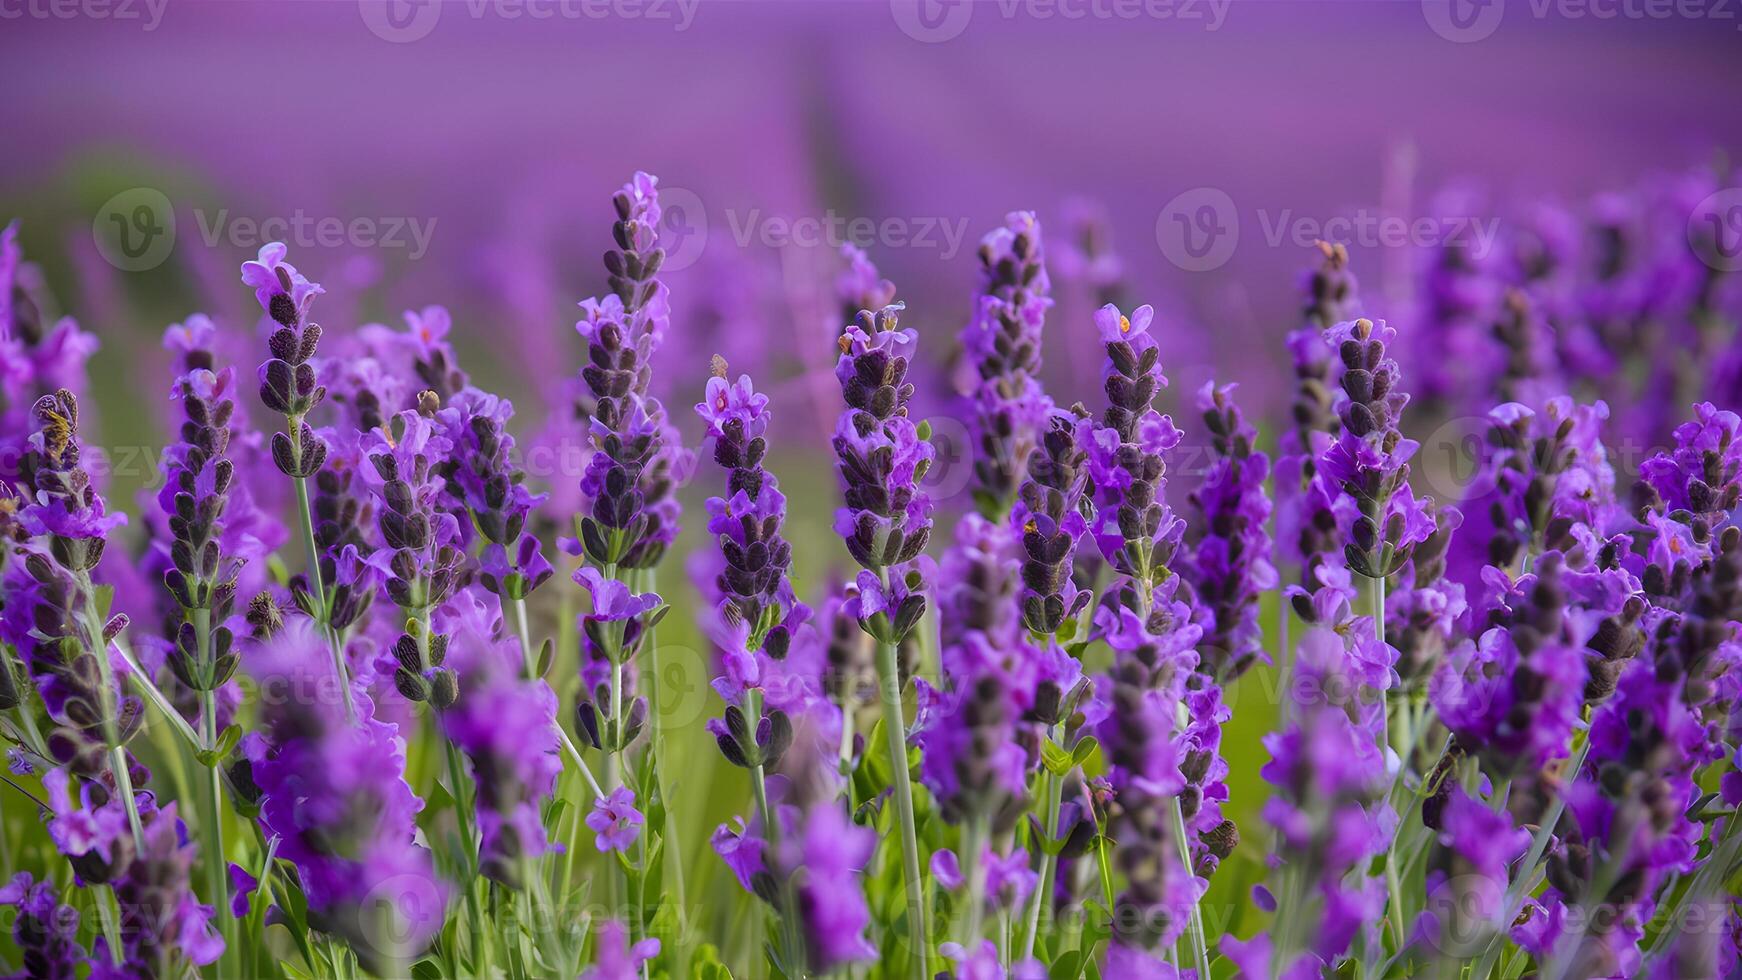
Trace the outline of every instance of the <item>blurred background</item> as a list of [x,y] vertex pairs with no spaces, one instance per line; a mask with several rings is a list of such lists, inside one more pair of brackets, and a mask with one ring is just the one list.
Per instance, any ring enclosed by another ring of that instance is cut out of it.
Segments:
[[[163,328],[199,310],[233,333],[244,372],[258,359],[256,309],[235,270],[269,240],[287,241],[293,262],[328,289],[315,314],[332,337],[436,303],[451,310],[459,353],[478,384],[515,399],[524,436],[537,431],[582,357],[574,303],[603,289],[611,193],[638,169],[660,176],[675,332],[655,362],[656,385],[693,438],[691,412],[716,351],[774,395],[781,474],[798,509],[791,533],[809,594],[849,560],[827,531],[835,492],[824,451],[839,399],[832,375],[842,243],[859,245],[896,285],[926,351],[921,398],[947,449],[932,488],[948,509],[967,507],[952,381],[954,340],[971,307],[978,239],[1016,208],[1039,214],[1058,300],[1048,323],[1048,383],[1060,403],[1096,400],[1100,365],[1088,313],[1106,299],[1158,307],[1175,400],[1211,378],[1240,382],[1248,414],[1281,425],[1291,389],[1283,333],[1296,326],[1317,238],[1346,242],[1367,313],[1421,328],[1404,369],[1443,370],[1456,351],[1434,343],[1423,272],[1450,251],[1482,257],[1517,239],[1525,202],[1563,201],[1570,209],[1694,172],[1708,175],[1667,227],[1742,215],[1742,191],[1715,212],[1706,194],[1737,184],[1728,154],[1742,143],[1742,13],[1723,3],[1385,0],[882,0],[878,2],[731,2],[727,0],[312,0],[284,3],[183,0],[0,0],[1,221],[14,219],[39,292],[93,334],[91,440],[109,451],[111,496],[125,502],[152,479],[170,408]],[[1233,816],[1255,822],[1264,713],[1235,709]],[[721,878],[704,836],[743,801],[724,791],[699,794],[684,849],[696,876]],[[1234,915],[1264,855],[1249,844],[1215,883]],[[689,778],[707,785],[724,766],[702,739]],[[707,464],[685,494],[691,516],[718,482]],[[533,472],[563,495],[578,477],[557,465]],[[692,724],[718,709],[703,684],[693,684]],[[701,644],[678,615],[663,642]],[[692,515],[679,551],[706,544]],[[1664,430],[1649,419],[1638,428],[1643,446]]]

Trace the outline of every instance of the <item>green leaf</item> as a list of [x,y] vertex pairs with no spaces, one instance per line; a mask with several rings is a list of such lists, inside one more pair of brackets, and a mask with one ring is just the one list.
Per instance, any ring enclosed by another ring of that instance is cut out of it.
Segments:
[[443,976],[441,968],[435,963],[425,958],[414,964],[411,972],[414,980],[440,980]]
[[1069,774],[1076,764],[1070,754],[1050,740],[1044,740],[1041,744],[1043,763],[1048,770],[1056,776],[1063,777]]
[[1074,766],[1081,766],[1093,756],[1100,748],[1098,741],[1094,736],[1088,736],[1080,740],[1072,753],[1071,760]]

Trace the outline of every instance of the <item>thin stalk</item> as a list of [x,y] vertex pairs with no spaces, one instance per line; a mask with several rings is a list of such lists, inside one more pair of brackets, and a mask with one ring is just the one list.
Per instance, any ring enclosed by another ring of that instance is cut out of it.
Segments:
[[117,784],[117,792],[124,801],[129,825],[139,851],[144,852],[144,842],[142,824],[135,797],[124,747],[117,745],[110,748],[110,762]]
[[126,664],[135,688],[155,707],[192,749],[202,751],[209,747],[175,707],[171,705],[145,673],[119,635],[112,646]]
[[[767,793],[765,767],[760,762],[750,768],[754,799],[765,840],[765,852],[776,856],[780,850],[780,825]],[[789,974],[803,969],[804,958],[794,920],[789,882],[784,880],[780,884],[783,908],[779,910],[783,966]],[[762,717],[762,691],[751,687],[745,691],[745,706],[747,710],[749,730],[753,732],[759,728]]]
[[[689,973],[686,917],[687,912],[681,843],[676,812],[670,805],[664,765],[660,764],[663,730],[660,720],[662,714],[659,683],[661,670],[657,626],[647,630],[645,641],[649,661],[646,673],[649,702],[650,745],[648,758],[653,766],[655,788],[665,805],[665,819],[662,831],[666,853],[676,857],[666,862],[672,873],[677,909],[677,961],[680,975]],[[649,580],[643,583],[648,591],[657,586],[651,570],[645,573]]]
[[101,691],[103,722],[112,771],[116,782],[117,792],[122,798],[137,849],[144,852],[143,829],[127,763],[126,751],[120,736],[118,692],[103,624],[97,615],[94,605],[94,587],[88,571],[80,570],[76,577],[79,592],[86,598],[80,613],[95,649],[90,651],[97,663]]
[[[357,718],[350,687],[348,670],[344,661],[343,649],[329,622],[328,600],[321,570],[319,549],[315,539],[306,477],[296,477],[293,481],[296,499],[296,512],[304,545],[308,555],[308,574],[314,600],[319,612],[319,625],[328,642],[335,678],[338,684],[348,723],[355,724]],[[290,425],[290,438],[293,444],[293,453],[300,454],[300,418]]]
[[[1589,752],[1590,740],[1588,736],[1575,752],[1566,768],[1567,775],[1563,792],[1557,793],[1532,840],[1531,846],[1519,868],[1519,873],[1507,890],[1501,916],[1497,921],[1510,922],[1516,919],[1526,897],[1526,884],[1531,881],[1534,870],[1542,858],[1566,805],[1566,789],[1570,789],[1575,782]],[[1471,977],[1481,980],[1489,975],[1497,961],[1504,944],[1505,932],[1492,937]]]
[[[1387,848],[1385,859],[1385,874],[1388,892],[1387,917],[1401,949],[1406,937],[1401,879],[1398,872],[1395,846]],[[1374,611],[1374,624],[1376,639],[1382,647],[1386,642],[1386,578],[1381,575],[1372,579]],[[1392,720],[1391,698],[1388,693],[1384,700],[1383,747],[1390,751],[1390,728]],[[1399,775],[1401,776],[1408,763],[1406,758],[1399,756]]]
[[928,936],[921,886],[922,882],[911,787],[907,769],[907,749],[896,644],[878,639],[876,646],[876,662],[888,749],[890,753],[902,851],[909,920],[913,976],[918,980],[926,976]]
[[[1192,943],[1192,950],[1199,978],[1210,977],[1208,954],[1201,905],[1194,899],[1187,931]],[[1178,794],[1170,798],[1171,813],[1174,831],[1183,867],[1190,873],[1192,866],[1185,824]]]
[[1063,780],[1043,768],[1047,786],[1042,865],[1038,883],[1032,896],[1023,933],[1020,956],[1015,958],[1025,961],[1031,958],[1038,934],[1042,909],[1045,901],[1052,891],[1052,880],[1057,866],[1057,855],[1047,850],[1055,845],[1062,800]]
[[[459,751],[452,742],[444,739],[444,747],[448,772],[455,804],[455,815],[466,859],[465,882],[471,882],[477,873],[478,849],[471,828],[471,817],[464,799],[462,768]],[[473,889],[469,883],[465,888],[467,910],[474,955],[481,963],[487,955],[485,932]]]
[[[225,850],[222,820],[223,794],[218,760],[214,758],[206,768],[208,776],[205,798],[207,809],[205,835],[205,862],[211,903],[215,909],[225,910],[227,889]],[[208,744],[216,745],[217,739],[215,691],[201,691],[201,716]],[[234,918],[221,913],[217,916],[226,947],[220,966],[228,961],[228,957],[239,953],[236,943]],[[201,609],[202,619],[209,617],[209,611]]]
[[960,940],[964,948],[976,949],[982,932],[987,872],[986,864],[982,859],[988,833],[985,818],[977,815],[970,818],[964,830],[963,852],[960,856],[968,891],[965,927]]

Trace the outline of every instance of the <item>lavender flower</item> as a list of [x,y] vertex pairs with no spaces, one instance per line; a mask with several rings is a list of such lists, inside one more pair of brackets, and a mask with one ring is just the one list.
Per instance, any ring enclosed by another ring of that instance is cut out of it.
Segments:
[[[242,560],[263,557],[257,541],[239,541],[226,530],[235,470],[228,456],[235,410],[233,369],[214,374],[210,345],[213,331],[210,322],[198,317],[175,343],[185,345],[186,372],[176,381],[172,394],[181,402],[184,419],[179,441],[167,449],[163,464],[164,485],[156,499],[167,521],[168,539],[153,542],[168,559],[162,580],[179,608],[179,621],[165,633],[171,639],[166,661],[177,682],[207,703],[205,695],[225,687],[240,661],[230,626]],[[206,719],[208,738],[216,739],[217,719]],[[246,499],[239,515],[249,518]]]
[[528,517],[548,496],[529,492],[523,474],[513,460],[516,442],[506,429],[514,407],[506,400],[468,387],[463,389],[438,412],[435,421],[453,448],[453,455],[437,467],[447,482],[449,494],[463,505],[471,520],[461,526],[463,540],[474,530],[487,542],[480,562],[484,587],[508,601],[522,601],[553,575],[553,569],[540,550],[538,539],[525,532]]
[[[153,815],[145,830],[144,845],[111,883],[121,912],[122,957],[128,976],[168,976],[186,968],[179,961],[202,967],[218,960],[226,946],[213,926],[214,908],[198,903],[188,881],[197,856],[172,802]],[[106,940],[97,941],[93,965],[109,959]]]
[[1182,571],[1215,620],[1203,643],[1205,671],[1222,684],[1237,678],[1255,661],[1269,662],[1258,620],[1258,596],[1278,586],[1278,576],[1271,562],[1271,547],[1266,525],[1272,506],[1263,486],[1270,470],[1268,456],[1252,448],[1256,435],[1233,401],[1233,385],[1218,388],[1209,381],[1200,392],[1198,404],[1217,455],[1202,483],[1188,498],[1199,519],[1188,522],[1186,557]]
[[68,316],[52,325],[44,323],[41,299],[26,286],[26,266],[18,240],[18,222],[12,222],[0,231],[0,383],[0,448],[0,479],[16,479],[16,468],[28,450],[28,436],[37,427],[31,411],[37,400],[64,388],[79,397],[85,390],[87,360],[97,351],[100,342]]
[[364,473],[374,493],[383,548],[367,559],[384,577],[384,592],[407,616],[406,628],[395,642],[394,651],[399,663],[394,679],[401,694],[413,701],[428,700],[440,709],[450,706],[457,695],[457,678],[444,664],[450,637],[434,631],[429,614],[444,603],[457,587],[461,561],[459,524],[453,515],[441,510],[442,485],[435,469],[454,449],[429,415],[408,410],[397,417],[401,430],[397,438],[384,429],[365,435],[362,449],[372,468]]
[[1587,674],[1582,637],[1566,634],[1566,596],[1561,583],[1562,561],[1556,552],[1541,559],[1537,572],[1518,583],[1518,597],[1497,615],[1497,625],[1483,633],[1475,645],[1466,644],[1433,679],[1433,700],[1446,727],[1454,734],[1461,750],[1479,757],[1484,772],[1499,780],[1533,772],[1565,753],[1583,702]]
[[[919,559],[931,533],[931,500],[920,483],[935,454],[923,430],[908,417],[907,404],[914,390],[906,377],[916,337],[898,326],[899,304],[875,312],[861,311],[839,340],[841,354],[835,370],[846,405],[832,441],[846,506],[836,512],[835,529],[863,569],[858,578],[858,594],[847,609],[877,642],[877,670],[890,758],[907,758],[896,648],[920,620],[925,608],[923,572]],[[894,781],[914,968],[923,973],[928,934],[920,888],[920,863],[910,782],[902,773]]]
[[1349,528],[1349,543],[1344,546],[1344,557],[1351,571],[1373,580],[1398,572],[1414,547],[1434,531],[1423,506],[1410,491],[1408,461],[1419,446],[1401,435],[1398,419],[1409,398],[1398,386],[1399,368],[1386,352],[1397,333],[1383,323],[1360,319],[1327,329],[1325,339],[1337,349],[1344,367],[1341,382],[1345,397],[1340,406],[1341,431],[1334,443],[1324,436],[1314,438],[1321,447],[1317,461],[1321,478],[1354,505],[1356,513]]
[[[1114,649],[1109,710],[1100,727],[1117,801],[1115,861],[1126,876],[1126,889],[1118,898],[1120,930],[1109,960],[1142,956],[1174,941],[1191,926],[1200,972],[1208,968],[1197,904],[1206,883],[1196,874],[1192,852],[1205,846],[1187,827],[1206,795],[1200,784],[1211,776],[1221,715],[1214,686],[1207,687],[1208,699],[1187,700],[1187,687],[1199,665],[1198,643],[1202,635],[1190,587],[1170,567],[1181,542],[1183,523],[1165,503],[1165,452],[1178,444],[1182,433],[1152,406],[1166,382],[1159,369],[1159,346],[1148,332],[1154,310],[1144,305],[1127,317],[1109,304],[1094,318],[1108,356],[1102,382],[1109,402],[1098,427],[1081,427],[1097,511],[1092,530],[1102,553],[1120,576],[1104,596],[1095,618],[1095,635]],[[1231,826],[1218,830],[1217,848],[1232,848]],[[1203,865],[1207,872],[1228,850],[1221,850]],[[1209,712],[1193,722],[1193,710]]]
[[1336,517],[1331,508],[1332,497],[1316,478],[1314,433],[1336,433],[1339,423],[1335,409],[1335,389],[1342,369],[1337,354],[1325,340],[1325,330],[1347,319],[1358,303],[1355,279],[1348,269],[1348,256],[1345,246],[1320,242],[1323,263],[1307,277],[1303,325],[1287,334],[1286,345],[1290,351],[1296,385],[1291,411],[1291,426],[1284,430],[1276,470],[1277,539],[1283,554],[1299,568],[1301,585],[1316,588],[1315,570],[1326,554],[1335,551],[1338,535]]
[[[695,407],[714,439],[714,460],[728,472],[727,496],[708,499],[709,532],[717,536],[724,564],[713,586],[716,608],[725,628],[722,646],[723,673],[713,685],[728,704],[724,723],[710,720],[709,727],[728,762],[755,770],[757,781],[763,768],[775,765],[792,736],[788,708],[799,709],[821,691],[796,689],[780,680],[796,629],[809,614],[793,597],[789,576],[792,550],[780,533],[787,505],[774,476],[763,467],[768,422],[767,397],[756,393],[747,375],[729,384],[724,361],[716,356],[704,400]],[[770,710],[764,711],[766,693]]]
[[313,299],[326,291],[300,274],[286,259],[287,247],[275,242],[262,247],[256,260],[242,264],[242,282],[254,288],[257,301],[276,325],[269,342],[271,356],[258,368],[260,397],[267,410],[286,418],[286,431],[273,434],[272,455],[281,472],[293,478],[307,478],[319,471],[327,453],[326,446],[304,419],[325,398],[327,389],[319,383],[313,359],[322,333],[320,327],[306,319]]
[[1088,526],[1084,518],[1087,456],[1080,445],[1079,428],[1087,424],[1085,417],[1056,411],[1049,416],[1029,459],[1011,524],[1019,530],[1023,556],[1019,600],[1023,621],[1030,631],[1039,635],[1058,634],[1067,622],[1076,620],[1093,597],[1091,590],[1079,588],[1073,578],[1075,551]]
[[549,848],[541,809],[554,793],[561,768],[557,724],[557,697],[544,681],[523,678],[521,658],[513,643],[495,639],[484,627],[486,617],[480,598],[469,592],[458,596],[453,604],[463,607],[466,625],[453,631],[452,666],[459,679],[460,697],[440,716],[444,734],[469,759],[475,785],[476,821],[479,838],[479,867],[487,876],[513,886],[522,886],[522,861],[543,855]]
[[657,938],[644,939],[630,946],[627,928],[615,919],[600,924],[595,952],[595,963],[582,972],[580,980],[634,980],[642,976],[643,964],[657,956],[662,946]]
[[423,804],[405,781],[405,743],[396,726],[374,719],[368,698],[358,698],[356,724],[348,724],[331,673],[322,669],[323,641],[309,620],[294,620],[253,655],[253,669],[262,688],[278,695],[262,699],[261,731],[245,737],[242,744],[261,797],[260,821],[267,832],[281,837],[278,855],[295,865],[310,907],[310,925],[349,941],[359,955],[378,965],[406,961],[431,940],[442,922],[448,891],[435,875],[429,852],[415,843],[416,817]]
[[128,623],[123,614],[103,622],[92,575],[104,553],[108,533],[126,523],[126,515],[109,513],[81,461],[78,402],[70,391],[62,389],[37,401],[33,413],[40,427],[32,436],[20,470],[24,502],[15,511],[19,529],[27,538],[7,566],[6,639],[18,649],[57,728],[47,745],[57,764],[70,764],[81,777],[98,778],[107,764],[106,790],[130,799],[131,766],[123,748],[141,721],[142,705],[119,688],[110,660],[109,643]]
[[605,796],[595,800],[592,811],[586,816],[586,824],[595,834],[595,844],[600,852],[626,852],[639,836],[646,819],[634,806],[634,793],[626,787],[617,787]]
[[80,966],[87,958],[79,940],[79,914],[77,910],[60,902],[53,884],[47,881],[37,882],[29,872],[19,872],[0,889],[0,905],[13,907],[16,911],[11,930],[14,944],[22,955],[22,970],[10,980],[75,980],[80,974]]
[[1316,976],[1336,965],[1359,933],[1374,938],[1386,901],[1384,884],[1364,871],[1389,844],[1395,816],[1384,803],[1388,774],[1377,736],[1383,725],[1383,700],[1391,679],[1388,658],[1363,621],[1348,615],[1350,592],[1328,586],[1320,591],[1302,614],[1312,626],[1299,643],[1291,691],[1291,724],[1264,739],[1272,757],[1260,773],[1276,790],[1263,809],[1264,819],[1278,831],[1277,843],[1288,886],[1278,905],[1279,917],[1271,933],[1246,942],[1225,937],[1222,950],[1252,975]]
[[971,387],[976,501],[982,512],[996,518],[1009,512],[1021,483],[1024,467],[1051,406],[1038,381],[1041,359],[1041,338],[1046,310],[1051,306],[1050,285],[1045,269],[1040,226],[1032,212],[1012,212],[1002,227],[984,236],[979,247],[980,279],[973,315],[960,334],[966,356],[976,375]]

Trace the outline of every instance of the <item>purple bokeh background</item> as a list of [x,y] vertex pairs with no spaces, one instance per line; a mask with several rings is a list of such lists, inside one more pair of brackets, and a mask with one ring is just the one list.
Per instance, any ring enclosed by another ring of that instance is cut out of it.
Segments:
[[[292,242],[298,263],[330,286],[322,317],[330,329],[441,302],[453,309],[462,348],[481,377],[533,403],[578,362],[572,302],[599,288],[611,192],[636,168],[657,173],[708,225],[670,275],[683,339],[661,356],[674,398],[693,396],[713,348],[773,378],[768,387],[812,389],[803,372],[830,361],[834,249],[777,244],[782,218],[894,218],[926,245],[877,236],[867,249],[897,286],[940,363],[968,310],[976,240],[1011,208],[1033,208],[1049,223],[1072,196],[1106,206],[1135,301],[1155,302],[1172,325],[1174,390],[1189,392],[1210,373],[1245,382],[1255,415],[1281,406],[1281,333],[1291,326],[1307,249],[1266,241],[1279,221],[1370,214],[1421,216],[1447,183],[1475,181],[1496,212],[1530,195],[1581,198],[1652,171],[1698,164],[1742,139],[1742,24],[1718,16],[1608,19],[1512,0],[1492,35],[1470,44],[1446,39],[1421,2],[1238,0],[1218,14],[1201,5],[1168,18],[1045,17],[1046,4],[975,3],[959,36],[930,44],[902,31],[912,2],[704,2],[692,10],[618,3],[537,20],[511,3],[452,2],[394,10],[428,35],[399,44],[379,36],[383,10],[336,0],[276,4],[170,0],[156,12],[135,0],[136,19],[94,18],[95,0],[65,19],[18,0],[0,26],[0,72],[13,96],[0,105],[0,126],[11,136],[0,170],[0,210],[23,219],[23,240],[72,312],[101,338],[99,403],[113,405],[156,384],[118,366],[154,361],[161,326],[195,308],[235,324],[248,317],[232,271],[256,246],[236,218],[412,219],[428,229],[427,248]],[[176,246],[155,269],[127,273],[104,261],[91,229],[115,194],[140,186],[162,191],[178,217]],[[1157,218],[1177,194],[1206,186],[1226,193],[1241,228],[1232,257],[1209,272],[1179,268],[1157,243]],[[1054,383],[1073,396],[1093,389],[1093,366],[1077,363],[1072,340],[1087,336],[1087,297],[1065,291],[1050,330]],[[1411,250],[1353,245],[1366,294],[1406,305]],[[948,25],[963,7],[928,7]],[[954,250],[940,229],[965,234]]]

